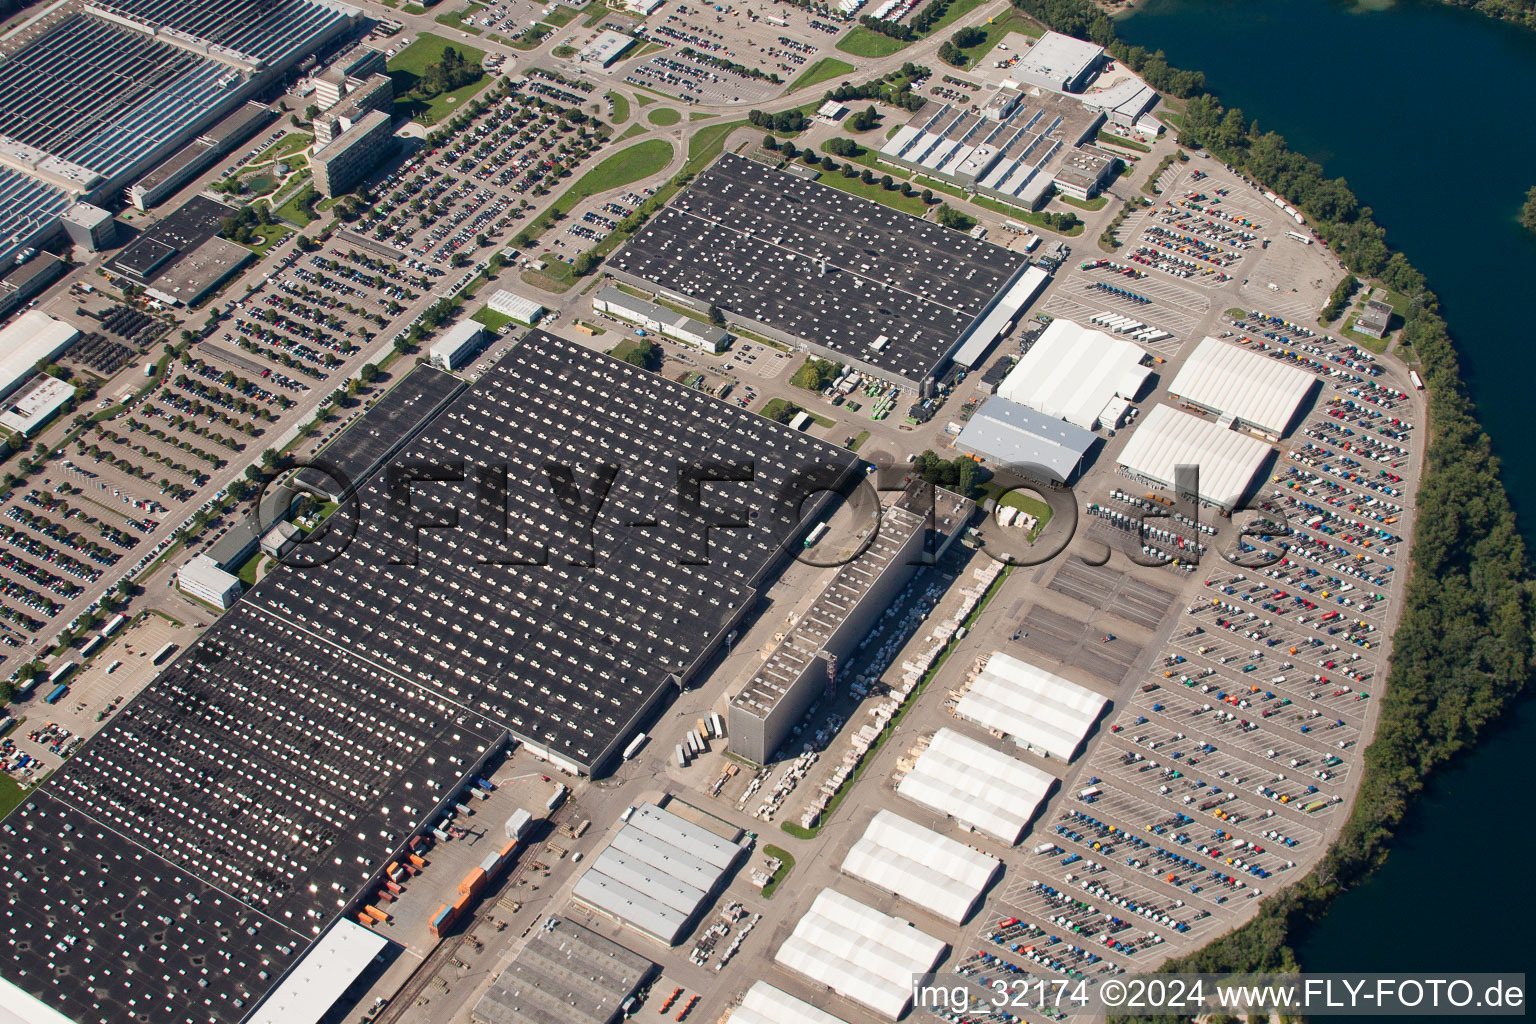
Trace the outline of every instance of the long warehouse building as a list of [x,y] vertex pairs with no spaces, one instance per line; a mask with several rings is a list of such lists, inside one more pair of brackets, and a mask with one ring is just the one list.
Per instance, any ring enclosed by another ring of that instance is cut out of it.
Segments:
[[[386,467],[358,483],[355,499],[312,541],[331,558],[278,564],[0,823],[0,925],[11,938],[0,976],[27,996],[83,1024],[238,1024],[335,921],[347,917],[405,848],[511,740],[570,772],[600,772],[712,655],[790,558],[804,530],[793,494],[822,495],[857,477],[855,455],[649,372],[535,330],[418,426],[413,415],[399,420],[413,435],[388,466],[434,466],[436,479],[408,481],[414,515],[402,515]],[[596,522],[571,516],[558,494],[590,493],[589,466],[618,467]],[[753,479],[707,483],[711,454],[724,448],[754,461]],[[747,510],[752,528],[710,529],[722,508]],[[699,480],[698,503],[677,502],[679,473]],[[422,529],[452,512],[458,530]],[[165,923],[146,945],[145,921]]]
[[[704,311],[714,305],[727,317],[769,337],[915,391],[930,392],[964,346],[968,358],[979,359],[1037,290],[1038,275],[1025,279],[1030,262],[1022,255],[880,204],[726,153],[684,190],[605,264],[618,280]],[[1012,315],[988,318],[1005,301],[1014,305]]]
[[1277,439],[1287,434],[1309,396],[1318,385],[1318,378],[1306,369],[1207,336],[1189,356],[1169,386],[1171,396],[1245,429],[1253,429]]
[[1133,477],[1163,489],[1174,489],[1179,467],[1197,468],[1199,498],[1230,512],[1255,490],[1274,449],[1252,436],[1165,405],[1158,405],[1142,420],[1116,461]]

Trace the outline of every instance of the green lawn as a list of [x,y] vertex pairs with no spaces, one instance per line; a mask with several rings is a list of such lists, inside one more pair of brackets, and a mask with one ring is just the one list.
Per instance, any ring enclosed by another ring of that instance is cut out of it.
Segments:
[[697,121],[709,119],[719,115],[695,112],[689,114],[690,121]]
[[1151,148],[1141,143],[1115,135],[1100,129],[1097,136],[1099,142],[1111,144],[1144,153],[1151,153]]
[[789,91],[792,92],[852,73],[855,69],[851,64],[833,57],[826,57],[807,67],[792,83]]
[[476,26],[468,25],[463,22],[463,17],[477,15],[486,9],[482,6],[471,3],[464,10],[439,14],[434,17],[435,22],[470,34],[477,35],[481,34],[483,30]]
[[800,408],[800,406],[785,399],[776,397],[768,401],[760,411],[764,417],[777,420],[777,416],[787,407]]
[[1062,202],[1070,206],[1089,211],[1096,211],[1102,209],[1108,202],[1108,196],[1101,195],[1091,200],[1083,201],[1061,193],[1057,198]]
[[291,225],[283,223],[274,223],[266,225],[257,225],[253,227],[253,231],[260,236],[261,241],[250,244],[249,247],[259,256],[263,255],[293,230]]
[[488,305],[483,305],[470,318],[475,321],[482,324],[493,332],[499,332],[501,328],[509,324],[518,323],[514,318],[490,309]]
[[258,567],[265,556],[258,550],[250,556],[241,566],[236,575],[248,588],[255,585]]
[[[7,774],[0,774],[0,817],[6,816],[22,802],[31,790],[22,786]],[[792,858],[785,863],[793,865]]]
[[667,126],[676,124],[681,121],[681,113],[674,108],[662,107],[651,111],[648,115],[648,120],[651,124],[659,126]]
[[304,132],[290,132],[262,154],[261,163],[276,162],[285,157],[302,151],[314,142],[314,138],[312,134]]
[[765,844],[762,851],[765,856],[779,859],[782,864],[762,890],[762,895],[765,900],[771,899],[774,892],[795,866],[795,859],[788,851],[771,844]]
[[[1004,36],[1010,32],[1020,32],[1033,37],[1038,37],[1038,31],[1021,15],[1014,11],[1009,12],[980,27],[985,30],[985,36],[977,45],[960,50],[967,60],[963,68],[976,68],[983,62]],[[966,0],[960,0],[955,6],[959,6]]]
[[631,125],[618,137],[618,141],[622,141],[636,136],[644,134],[650,129],[638,122]]
[[835,48],[840,51],[864,58],[879,58],[893,55],[911,44],[882,34],[862,26],[855,26],[838,41]]
[[615,92],[608,92],[605,97],[613,103],[613,114],[610,121],[616,125],[628,120],[630,115],[630,105],[626,97]]
[[533,223],[541,230],[553,222],[552,213],[567,214],[585,198],[641,180],[664,169],[673,157],[673,146],[665,140],[655,139],[632,146],[613,154],[586,173]]
[[919,196],[903,197],[899,190],[886,191],[878,180],[873,184],[865,185],[860,178],[844,178],[839,171],[820,176],[819,183],[867,199],[877,201],[894,209],[920,217],[924,214],[927,208]]
[[448,117],[462,104],[490,82],[490,77],[485,75],[459,89],[424,100],[407,95],[414,89],[428,66],[439,61],[445,49],[450,45],[469,61],[480,62],[485,51],[426,32],[388,62],[387,69],[393,81],[395,94],[394,113],[396,117],[418,120],[425,124],[435,123]]
[[[954,0],[945,12],[924,35],[925,37],[934,35],[941,32],[973,10],[980,6],[986,0]],[[1034,31],[1026,28],[1019,29],[1033,36],[1038,34]]]
[[557,6],[554,13],[546,19],[547,24],[555,28],[563,27],[576,17],[581,12],[566,6]]
[[744,120],[712,125],[695,132],[689,141],[688,160],[683,169],[685,171],[697,172],[717,157],[723,150],[726,137],[732,132],[748,123]]
[[308,209],[308,205],[320,199],[318,192],[310,185],[306,185],[274,211],[274,215],[300,227],[306,226],[316,218]]
[[637,93],[636,99],[639,105],[643,107],[656,102],[656,98],[644,93]]
[[871,434],[867,429],[860,432],[848,446],[850,451],[857,451],[868,438]]
[[999,506],[1014,508],[1033,516],[1037,519],[1037,527],[1028,535],[1031,541],[1037,538],[1051,519],[1053,512],[1049,505],[1020,491],[1010,491],[999,500]]

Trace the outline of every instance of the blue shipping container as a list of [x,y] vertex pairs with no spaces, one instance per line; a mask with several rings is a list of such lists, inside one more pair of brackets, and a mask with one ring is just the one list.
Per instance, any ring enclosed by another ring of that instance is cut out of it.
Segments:
[[45,697],[45,702],[49,704],[55,704],[64,694],[68,688],[67,684],[60,683]]

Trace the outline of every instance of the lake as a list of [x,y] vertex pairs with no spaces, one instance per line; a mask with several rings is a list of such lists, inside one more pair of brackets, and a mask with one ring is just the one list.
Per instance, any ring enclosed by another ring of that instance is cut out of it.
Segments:
[[[1205,71],[1211,91],[1325,166],[1330,175],[1343,176],[1437,293],[1461,352],[1463,373],[1504,465],[1504,479],[1520,512],[1528,544],[1536,551],[1536,452],[1528,443],[1536,378],[1536,338],[1531,311],[1518,304],[1536,279],[1536,242],[1516,221],[1525,193],[1536,181],[1536,140],[1527,112],[1536,92],[1536,33],[1443,5],[1422,2],[1366,7],[1312,0],[1206,3],[1189,0],[1152,0],[1118,25],[1122,38],[1150,49],[1163,49],[1174,66]],[[1529,694],[1476,751],[1436,777],[1401,829],[1388,862],[1369,882],[1341,898],[1323,923],[1294,938],[1304,968],[1321,971],[1525,970],[1531,957],[1521,923],[1531,918],[1536,890],[1522,849],[1533,833],[1527,748],[1536,727],[1536,702]]]

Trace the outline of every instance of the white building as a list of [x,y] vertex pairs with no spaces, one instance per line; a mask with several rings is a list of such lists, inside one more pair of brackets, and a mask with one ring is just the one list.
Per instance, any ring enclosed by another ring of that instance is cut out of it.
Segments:
[[0,397],[7,396],[32,374],[38,362],[52,359],[80,337],[81,332],[70,324],[53,318],[38,310],[28,310],[0,330]]
[[879,889],[889,892],[957,926],[967,921],[1001,866],[998,860],[885,809],[876,814],[862,836],[849,851],[842,864],[842,871]]
[[1270,446],[1250,435],[1161,404],[1144,417],[1116,461],[1128,472],[1147,483],[1172,489],[1178,466],[1197,466],[1199,498],[1230,511],[1254,485],[1272,451]]
[[843,1020],[771,985],[765,981],[760,980],[755,982],[729,1018],[730,1024],[847,1024]]
[[998,388],[997,396],[1092,431],[1099,427],[1101,413],[1114,397],[1134,399],[1152,372],[1141,363],[1146,354],[1140,346],[1059,317],[1049,325]]
[[645,328],[710,353],[719,353],[726,348],[730,340],[730,334],[722,328],[697,320],[643,299],[631,295],[614,286],[608,286],[599,291],[593,301],[593,309],[636,323]]
[[484,334],[482,325],[474,321],[464,321],[454,326],[430,347],[429,353],[432,364],[444,370],[453,371],[468,363],[478,349]]
[[894,1022],[906,1012],[912,1001],[913,979],[930,971],[947,949],[947,943],[921,931],[905,921],[880,912],[834,890],[823,889],[774,957],[778,963]]
[[389,943],[384,937],[347,919],[340,919],[305,954],[303,958],[261,1004],[249,1024],[315,1024],[322,1019],[346,990],[369,966]]
[[1092,80],[1104,61],[1105,50],[1096,44],[1054,31],[1046,31],[1020,59],[1010,73],[1020,82],[1038,86],[1057,92],[1081,93]]
[[243,587],[238,577],[224,570],[207,554],[200,554],[185,563],[177,573],[177,586],[186,593],[223,609],[229,608],[242,593]]
[[1220,417],[1278,438],[1286,433],[1300,408],[1318,381],[1311,372],[1276,359],[1207,336],[1188,358],[1170,385],[1169,392],[1174,397],[1197,406]]
[[951,729],[941,728],[897,787],[898,794],[940,814],[953,816],[960,823],[1011,845],[1018,842],[1025,828],[1057,781],[1054,776]]
[[1109,701],[1095,691],[1070,681],[1044,669],[1001,652],[995,652],[956,708],[957,716],[1011,737],[1019,746],[1028,747],[1065,761],[1070,761]]
[[506,316],[523,325],[534,326],[547,310],[541,304],[505,289],[498,289],[487,302],[491,310]]
[[0,427],[28,438],[44,426],[74,396],[76,389],[65,381],[46,375],[42,375],[20,396],[6,402],[0,409]]
[[634,36],[611,30],[604,30],[577,54],[578,62],[594,64],[602,68],[607,68],[637,41]]

